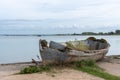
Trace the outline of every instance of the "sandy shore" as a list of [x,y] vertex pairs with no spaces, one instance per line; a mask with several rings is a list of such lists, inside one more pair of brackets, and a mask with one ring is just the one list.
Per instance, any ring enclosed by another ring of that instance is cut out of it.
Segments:
[[[66,68],[66,69],[59,70],[55,70],[55,72],[47,72],[47,73],[45,72],[41,73],[27,74],[14,74],[17,73],[23,68],[28,65],[24,64],[17,64],[15,65],[0,65],[0,80],[104,80],[100,78],[99,78],[83,72],[71,69]],[[30,63],[29,65],[31,65]]]
[[[12,64],[4,65],[0,65],[0,80],[104,80],[104,79],[97,77],[94,76],[86,73],[84,72],[79,71],[67,68],[60,70],[55,70],[55,72],[46,72],[48,73],[44,72],[42,73],[26,74],[15,74],[17,73],[22,69],[27,66],[32,65],[34,64],[30,64],[30,63],[28,64]],[[107,72],[114,75],[120,76],[120,64],[115,62],[114,63],[112,62],[106,61],[103,61],[96,63]]]
[[97,64],[107,72],[114,75],[120,76],[120,64],[114,63],[104,62],[100,62]]
[[47,72],[39,73],[31,74],[17,75],[12,75],[17,72],[19,71],[14,71],[0,72],[0,76],[1,74],[0,79],[1,80],[103,80],[103,79],[90,75],[89,74],[74,70],[70,69],[65,69],[63,70],[58,71],[60,72],[54,73],[45,73]]

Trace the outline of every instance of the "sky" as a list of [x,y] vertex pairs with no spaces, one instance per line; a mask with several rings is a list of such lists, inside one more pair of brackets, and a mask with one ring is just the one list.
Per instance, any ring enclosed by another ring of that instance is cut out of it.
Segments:
[[119,24],[120,26],[120,0],[0,0],[0,34],[42,34],[67,33],[80,33],[86,31],[99,32],[103,32],[112,31],[118,29],[120,29]]

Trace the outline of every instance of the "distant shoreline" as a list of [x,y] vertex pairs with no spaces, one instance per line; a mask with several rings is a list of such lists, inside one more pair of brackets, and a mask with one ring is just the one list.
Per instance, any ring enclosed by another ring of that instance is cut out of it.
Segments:
[[38,34],[34,35],[30,34],[30,35],[29,34],[25,34],[21,35],[22,34],[12,35],[6,34],[4,35],[5,34],[1,35],[0,36],[36,36],[40,37],[41,36],[120,36],[120,35],[116,34],[112,35],[92,35],[88,34],[90,35],[77,34],[46,34],[40,35]]
[[105,32],[99,32],[97,33],[93,32],[89,32],[75,33],[67,33],[59,34],[61,33],[49,34],[0,34],[0,36],[86,36],[93,35],[98,36],[96,35],[100,36],[99,35],[103,36],[106,35],[104,36],[113,35],[120,35],[120,30],[116,30],[113,32],[114,31],[103,33]]

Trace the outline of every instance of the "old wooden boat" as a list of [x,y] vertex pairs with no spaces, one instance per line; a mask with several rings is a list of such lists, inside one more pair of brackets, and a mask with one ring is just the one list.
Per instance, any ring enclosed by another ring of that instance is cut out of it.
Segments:
[[63,63],[67,63],[75,61],[79,61],[88,59],[99,60],[103,58],[104,58],[104,57],[107,53],[109,49],[110,46],[108,42],[104,39],[97,39],[93,37],[89,37],[88,39],[84,40],[80,40],[70,41],[62,43],[54,42],[55,41],[50,41],[49,43],[45,40],[41,40],[39,41],[40,49],[40,53],[42,58],[42,62],[45,64],[49,64],[53,63],[51,64],[56,63],[56,64]]

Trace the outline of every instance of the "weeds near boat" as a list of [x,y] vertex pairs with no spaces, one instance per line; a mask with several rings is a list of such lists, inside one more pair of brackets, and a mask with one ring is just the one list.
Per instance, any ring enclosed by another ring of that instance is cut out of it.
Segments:
[[120,77],[118,76],[112,75],[103,71],[103,69],[102,69],[96,65],[94,61],[88,60],[89,61],[85,61],[75,62],[75,69],[85,72],[86,72],[95,76],[103,78],[106,80],[120,80]]
[[35,66],[31,66],[23,69],[23,71],[22,69],[20,73],[22,74],[26,74],[40,72],[47,72],[52,71],[53,68],[62,69],[67,67],[73,69],[75,69],[81,71],[86,72],[95,76],[103,78],[106,80],[120,80],[120,77],[118,76],[112,75],[103,71],[103,69],[102,69],[95,64],[95,61],[91,60],[84,60],[76,62],[75,62],[64,64],[56,64],[50,65],[52,64],[48,65],[46,65],[39,67]]
[[113,56],[113,59],[120,59],[120,55],[118,56]]
[[27,67],[20,71],[20,74],[24,74],[35,73],[41,71],[39,70],[41,69],[36,66],[31,66]]
[[20,74],[28,74],[35,73],[39,72],[48,71],[50,70],[50,66],[46,65],[47,66],[40,66],[42,67],[35,66],[31,66],[27,67],[20,71]]

